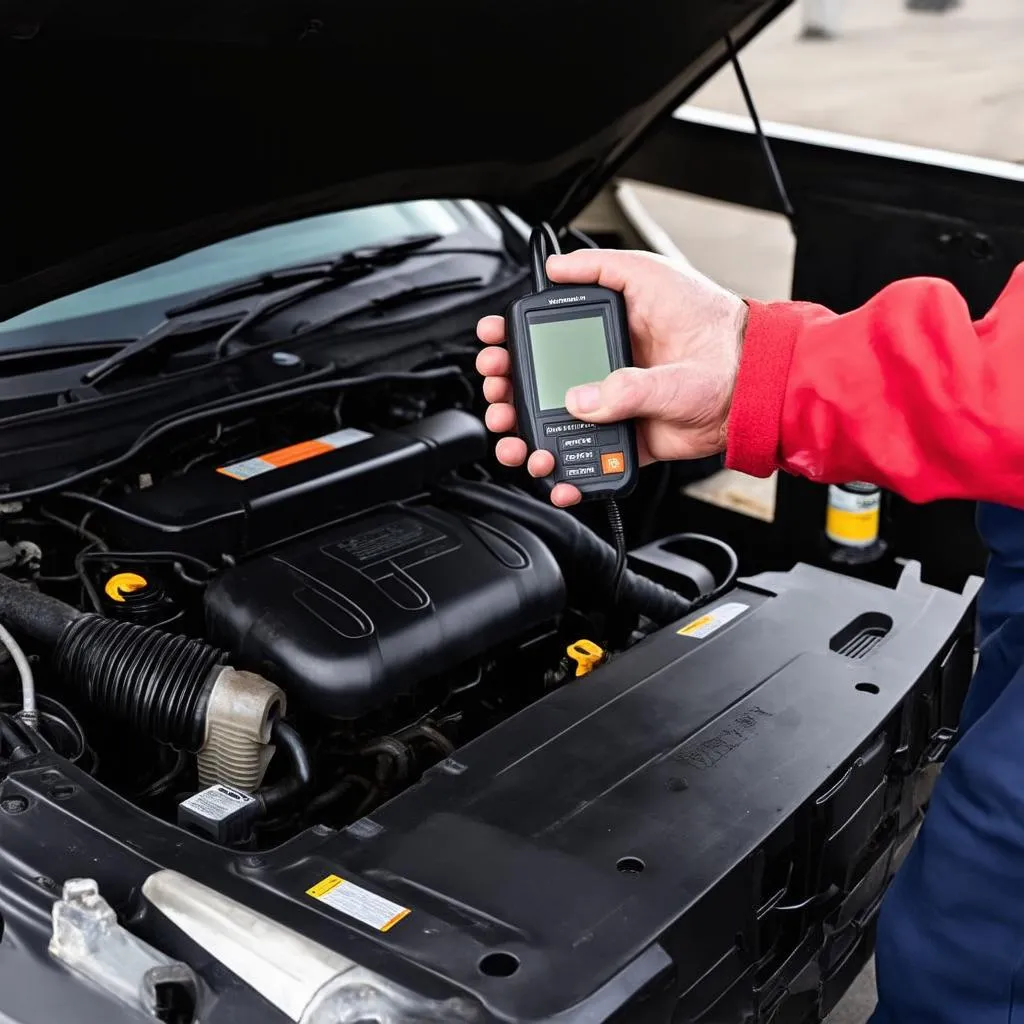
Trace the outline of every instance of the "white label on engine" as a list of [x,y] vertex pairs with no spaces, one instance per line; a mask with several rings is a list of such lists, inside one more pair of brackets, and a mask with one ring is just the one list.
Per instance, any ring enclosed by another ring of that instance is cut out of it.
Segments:
[[242,808],[255,802],[252,796],[224,785],[217,784],[197,793],[183,802],[181,806],[208,820],[216,822],[224,820]]
[[334,449],[338,449],[363,441],[373,436],[365,431],[354,428],[345,428],[318,438],[318,440]]
[[381,932],[386,932],[410,914],[411,910],[335,875],[329,875],[306,891],[307,895],[350,917]]
[[373,436],[367,432],[353,428],[345,428],[320,437],[217,468],[217,472],[234,479],[243,481],[270,471],[290,465],[367,440]]
[[737,617],[750,607],[740,603],[727,603],[706,613],[677,630],[678,635],[701,639],[710,635]]

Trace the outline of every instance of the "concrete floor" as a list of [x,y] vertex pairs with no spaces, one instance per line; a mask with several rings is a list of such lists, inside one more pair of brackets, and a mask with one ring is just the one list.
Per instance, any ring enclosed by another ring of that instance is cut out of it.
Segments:
[[[763,119],[1024,163],[1024,4],[1017,0],[965,0],[962,8],[944,15],[906,13],[900,0],[859,0],[846,6],[843,35],[831,42],[799,42],[800,10],[797,3],[742,52],[744,68]],[[791,247],[787,226],[782,219],[641,186],[639,192],[644,204],[696,266],[744,294],[761,300],[789,296]],[[691,100],[696,105],[738,114],[746,113],[731,70],[726,68]]]
[[[945,15],[907,13],[900,0],[859,0],[855,5],[836,0],[845,9],[842,36],[830,42],[797,42],[802,19],[796,5],[744,51],[743,64],[763,119],[950,150],[999,159],[1024,162],[1024,9],[1020,0],[965,0],[961,8]],[[741,293],[761,299],[789,297],[792,246],[787,226],[780,218],[693,199],[646,187],[637,187],[644,205],[695,265]],[[874,1005],[874,971],[868,968],[830,1019],[828,1024],[864,1024]],[[708,84],[692,101],[696,105],[738,114],[745,112],[739,91],[728,68]]]

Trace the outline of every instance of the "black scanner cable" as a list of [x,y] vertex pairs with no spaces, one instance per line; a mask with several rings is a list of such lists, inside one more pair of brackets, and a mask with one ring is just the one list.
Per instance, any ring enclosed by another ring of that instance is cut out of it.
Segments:
[[[530,250],[533,287],[538,293],[554,286],[547,274],[546,265],[547,257],[552,254],[561,254],[562,250],[557,235],[549,223],[543,222],[534,228],[530,237]],[[622,585],[627,563],[627,545],[622,515],[616,498],[607,498],[604,503],[616,556],[612,593],[612,609],[617,610],[620,604]]]

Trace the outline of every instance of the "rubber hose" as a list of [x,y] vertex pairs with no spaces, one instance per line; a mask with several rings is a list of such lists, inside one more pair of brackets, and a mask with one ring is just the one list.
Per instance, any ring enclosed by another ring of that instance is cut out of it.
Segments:
[[6,576],[0,575],[0,619],[13,627],[16,633],[30,637],[52,648],[57,642],[67,626],[85,614],[67,603],[43,594],[29,586],[15,581]]
[[40,751],[39,745],[34,739],[34,734],[25,728],[24,724],[5,714],[0,714],[0,761],[16,762],[37,755]]
[[290,725],[279,719],[272,726],[272,741],[278,748],[286,753],[291,762],[291,773],[281,781],[258,790],[255,795],[261,806],[262,813],[265,818],[270,818],[312,786],[313,774],[311,761],[300,736]]
[[215,680],[217,667],[225,662],[225,653],[198,640],[136,624],[111,620],[95,615],[84,615],[69,624],[56,642],[53,654],[54,669],[67,681],[79,687],[92,705],[115,719],[156,740],[190,752],[197,752],[205,740],[205,713],[209,694]]
[[[531,530],[546,544],[559,561],[568,586],[573,593],[591,595],[595,606],[610,607],[615,597],[616,552],[614,548],[567,512],[494,484],[457,480],[438,485],[439,490],[467,509],[502,514]],[[688,599],[628,569],[623,574],[619,596],[622,607],[643,615],[659,625],[665,625],[684,616],[693,607]]]
[[[79,722],[68,708],[52,697],[41,694],[37,697],[39,707],[40,723],[36,733],[48,746],[73,763],[79,762],[88,750],[85,735]],[[15,716],[19,706],[13,702],[1,702],[0,707],[0,720],[6,715]]]

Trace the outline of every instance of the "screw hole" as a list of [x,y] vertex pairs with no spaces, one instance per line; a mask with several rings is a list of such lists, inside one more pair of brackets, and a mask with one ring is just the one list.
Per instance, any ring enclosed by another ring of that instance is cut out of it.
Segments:
[[67,783],[62,783],[52,787],[50,794],[53,799],[60,801],[66,800],[72,797],[77,791],[75,786]]
[[980,233],[975,233],[972,237],[969,251],[971,256],[975,259],[981,261],[987,261],[993,258],[994,251],[994,247],[990,237]]
[[478,968],[481,973],[490,977],[506,978],[512,976],[518,971],[520,964],[519,959],[511,953],[505,952],[493,952],[486,955],[479,961]]
[[881,692],[877,684],[863,682],[856,684],[855,689],[860,692],[877,695]]
[[617,863],[616,867],[619,872],[627,874],[639,874],[643,872],[646,866],[644,861],[638,857],[632,856],[628,856],[620,859]]

